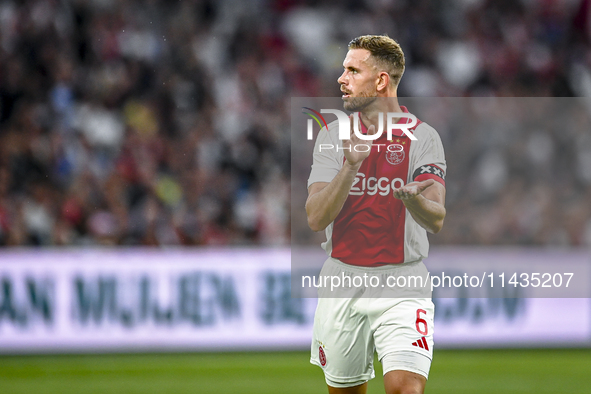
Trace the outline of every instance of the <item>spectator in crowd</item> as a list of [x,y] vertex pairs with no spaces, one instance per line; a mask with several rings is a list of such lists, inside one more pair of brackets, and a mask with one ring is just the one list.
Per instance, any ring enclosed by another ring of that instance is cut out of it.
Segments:
[[[290,135],[289,105],[291,96],[339,96],[331,81],[338,77],[345,48],[340,44],[364,33],[388,33],[407,49],[408,72],[399,89],[400,96],[491,96],[591,96],[591,1],[459,0],[446,2],[393,0],[344,2],[283,0],[275,1],[199,0],[176,2],[161,0],[7,0],[0,3],[0,245],[287,245],[290,238]],[[449,165],[446,229],[432,243],[473,244],[591,245],[591,176],[591,140],[588,111],[573,111],[568,135],[559,127],[538,124],[512,138],[498,139],[482,117],[460,121],[449,118],[447,133],[441,130]]]

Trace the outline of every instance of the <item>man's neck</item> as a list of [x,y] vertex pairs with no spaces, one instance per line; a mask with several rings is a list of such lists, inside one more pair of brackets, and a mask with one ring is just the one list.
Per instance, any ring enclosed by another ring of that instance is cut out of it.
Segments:
[[[379,118],[380,114],[384,114],[390,112],[396,112],[398,113],[403,112],[398,102],[397,97],[378,97],[369,107],[364,109],[361,113],[361,120],[366,127],[368,127],[373,124],[377,127],[378,126]],[[384,119],[384,125],[386,119]]]

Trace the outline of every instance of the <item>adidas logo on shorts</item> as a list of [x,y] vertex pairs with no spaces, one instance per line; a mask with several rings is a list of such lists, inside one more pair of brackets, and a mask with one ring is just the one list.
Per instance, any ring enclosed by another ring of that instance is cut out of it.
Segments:
[[422,337],[422,338],[412,343],[412,345],[418,347],[422,348],[426,350],[429,350],[429,348],[426,340],[425,337]]

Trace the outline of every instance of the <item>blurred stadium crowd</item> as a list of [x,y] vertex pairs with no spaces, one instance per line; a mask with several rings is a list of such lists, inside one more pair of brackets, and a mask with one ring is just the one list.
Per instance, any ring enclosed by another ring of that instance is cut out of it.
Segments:
[[[433,96],[591,96],[591,0],[378,0],[374,1],[214,0],[5,0],[0,3],[0,245],[284,245],[289,243],[290,97],[339,96],[337,79],[349,39],[359,35],[386,33],[400,41],[407,57],[407,69],[399,90],[400,97]],[[519,134],[522,140],[475,138],[468,127],[442,133],[448,163],[463,156],[461,163],[451,164],[447,183],[459,185],[448,194],[448,225],[432,242],[448,244],[486,244],[591,245],[591,128],[565,140],[558,129]],[[494,182],[479,185],[483,172],[495,174]]]

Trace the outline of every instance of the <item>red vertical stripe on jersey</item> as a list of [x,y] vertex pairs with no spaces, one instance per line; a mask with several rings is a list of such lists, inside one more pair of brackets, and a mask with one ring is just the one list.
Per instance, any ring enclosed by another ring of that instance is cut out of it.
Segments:
[[[401,201],[393,196],[393,187],[398,188],[406,184],[409,168],[409,155],[411,140],[405,137],[395,137],[391,143],[385,137],[375,140],[371,155],[364,160],[358,172],[357,180],[341,211],[334,222],[332,238],[333,247],[331,256],[347,264],[362,266],[379,266],[404,262],[404,246],[406,209]],[[403,146],[403,153],[393,157],[386,147],[391,144],[397,144]],[[378,151],[378,144],[383,144]]]
[[[404,185],[409,177],[409,161],[411,140],[399,130],[394,129],[393,138],[389,142],[385,129],[380,137],[373,142],[371,154],[363,162],[359,170],[355,181],[341,211],[334,221],[333,226],[331,256],[347,264],[359,266],[380,266],[390,264],[399,264],[404,262],[404,250],[406,209],[402,201],[393,197],[393,188],[399,188]],[[402,148],[402,154],[395,149],[388,148],[389,145],[397,145]],[[368,129],[362,124],[362,133],[366,134]],[[408,119],[403,117],[398,123],[406,123]],[[404,112],[408,112],[405,107],[401,107]],[[417,119],[417,125],[421,123]]]

